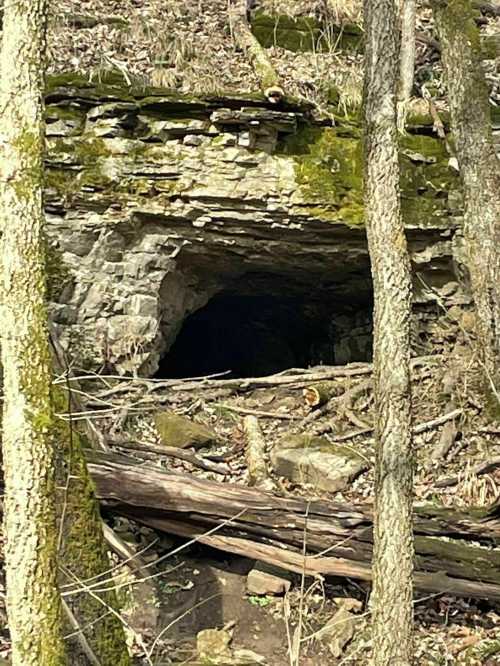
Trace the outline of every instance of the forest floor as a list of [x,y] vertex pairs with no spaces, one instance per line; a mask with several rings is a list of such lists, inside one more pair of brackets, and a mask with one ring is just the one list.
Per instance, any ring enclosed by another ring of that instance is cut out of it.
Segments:
[[[48,31],[49,73],[72,71],[98,78],[105,70],[119,70],[136,83],[166,87],[187,95],[226,94],[233,92],[254,92],[259,89],[259,83],[245,55],[235,44],[228,16],[229,0],[169,0],[168,4],[162,0],[62,0],[53,11]],[[342,49],[342,35],[351,25],[362,30],[362,0],[256,0],[255,8],[270,16],[279,16],[298,21],[313,20],[320,24],[322,47],[317,50],[294,50],[281,46],[278,39],[265,50],[279,76],[284,93],[309,101],[322,113],[330,104],[332,87],[339,91],[338,108],[358,107],[361,101],[363,78],[361,48]],[[415,84],[421,96],[423,85],[429,88],[438,108],[446,107],[446,98],[431,11],[423,2],[419,8]],[[493,103],[500,104],[499,58],[483,61]],[[483,16],[480,28],[483,35],[497,35],[500,31],[500,16]]]
[[[214,481],[248,486],[247,436],[243,421],[249,414],[257,417],[265,442],[265,460],[274,492],[284,497],[296,496],[340,501],[355,505],[373,502],[374,480],[373,395],[368,364],[353,364],[354,368],[368,372],[354,377],[338,377],[327,382],[331,397],[325,407],[310,407],[304,397],[310,389],[326,383],[307,379],[326,367],[288,371],[259,380],[239,379],[161,380],[97,378],[89,382],[88,408],[102,416],[96,422],[107,441],[117,453],[133,457],[137,463]],[[197,663],[206,629],[218,629],[210,639],[220,653],[214,663],[261,663],[278,666],[294,663],[314,666],[322,664],[369,664],[369,584],[340,578],[313,579],[283,572],[279,573],[292,584],[286,595],[256,594],[247,591],[247,575],[255,565],[255,560],[222,552],[142,527],[127,519],[110,515],[108,519],[116,534],[145,559],[158,582],[152,585],[144,577],[132,595],[134,611],[125,617],[134,630],[130,637],[139,663],[152,663],[144,658],[144,644],[150,647],[157,663]],[[420,357],[412,372],[416,503],[461,507],[489,506],[498,500],[500,481],[500,420],[493,418],[477,384],[478,373],[465,342],[455,341],[438,355]],[[417,594],[415,601],[416,638],[415,663],[432,666],[440,664],[500,664],[500,605],[483,600],[457,598],[450,594]],[[321,489],[312,482],[293,481],[274,474],[268,455],[279,442],[303,433],[340,441],[366,460],[365,470],[334,494]],[[188,450],[195,460],[218,465],[216,473],[168,454],[157,453],[166,443],[155,423],[159,413],[178,414],[217,433],[217,443]],[[348,611],[347,635],[342,636],[327,623],[342,608]],[[299,625],[301,637],[299,661],[291,662],[288,647]],[[444,440],[448,440],[447,452],[442,450]],[[443,344],[447,332],[441,329]],[[121,446],[125,434],[127,447]]]

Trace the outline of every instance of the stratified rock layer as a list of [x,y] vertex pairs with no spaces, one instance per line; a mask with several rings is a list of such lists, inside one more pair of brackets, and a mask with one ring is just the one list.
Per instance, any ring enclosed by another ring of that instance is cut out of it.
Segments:
[[[341,122],[312,121],[308,106],[286,102],[278,110],[259,97],[181,98],[161,89],[137,90],[111,79],[106,83],[91,83],[67,76],[52,80],[47,95],[47,178],[46,205],[49,227],[52,312],[63,341],[82,366],[152,374],[175,340],[187,316],[206,305],[216,294],[297,296],[307,317],[310,309],[316,318],[328,311],[335,330],[336,363],[369,355],[371,292],[368,251],[363,226],[360,130],[356,120],[348,117]],[[460,304],[469,300],[455,271],[461,264],[460,241],[456,229],[460,214],[458,183],[442,142],[427,135],[409,134],[402,146],[402,199],[415,278],[415,316],[424,321],[435,303]]]

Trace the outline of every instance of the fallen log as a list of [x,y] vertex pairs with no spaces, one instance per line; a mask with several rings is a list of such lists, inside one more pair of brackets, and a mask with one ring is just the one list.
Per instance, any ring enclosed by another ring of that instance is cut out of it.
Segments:
[[[372,514],[370,506],[357,506],[327,501],[309,501],[298,498],[281,497],[255,489],[231,484],[222,484],[182,475],[170,474],[152,467],[138,466],[125,458],[107,453],[88,451],[89,469],[96,485],[97,494],[103,506],[151,527],[182,536],[195,537],[201,542],[223,550],[268,562],[288,570],[301,572],[304,566],[307,574],[346,576],[367,580],[371,579],[372,531]],[[462,511],[431,506],[416,507],[414,515],[416,586],[428,592],[443,592],[500,601],[500,523],[500,519],[484,510]],[[305,535],[307,554],[306,561],[301,555]]]

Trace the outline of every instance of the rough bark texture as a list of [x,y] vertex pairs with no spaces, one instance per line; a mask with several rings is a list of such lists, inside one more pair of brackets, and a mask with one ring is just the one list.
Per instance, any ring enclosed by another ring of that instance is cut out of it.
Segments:
[[415,53],[415,33],[416,11],[416,0],[403,0],[401,4],[401,30],[400,69],[398,89],[397,108],[397,123],[399,132],[404,132],[406,119],[407,107],[412,91],[414,79]]
[[61,622],[61,607],[57,584],[57,536],[54,493],[54,445],[50,428],[53,417],[50,395],[51,374],[45,302],[42,193],[43,105],[46,2],[18,0],[5,6],[1,58],[0,91],[2,159],[0,165],[0,214],[2,221],[1,261],[2,321],[2,360],[4,376],[3,458],[6,490],[4,522],[8,618],[12,642],[12,663],[17,666],[58,666],[66,663]]
[[488,91],[481,65],[479,34],[474,22],[470,0],[434,0],[432,4],[442,49],[442,57],[447,83],[452,126],[463,185],[465,204],[463,227],[473,298],[475,303],[477,351],[485,370],[490,387],[499,383],[500,346],[500,243],[500,172],[492,138]]
[[[57,467],[58,505],[62,510],[59,516],[60,546],[60,585],[67,591],[79,591],[65,598],[69,611],[68,616],[75,619],[79,627],[85,629],[67,644],[72,666],[86,666],[93,663],[127,666],[130,662],[122,624],[116,615],[108,609],[119,610],[115,592],[89,592],[85,589],[86,581],[109,580],[109,574],[102,574],[110,569],[110,562],[102,531],[102,523],[92,481],[89,476],[83,456],[80,435],[76,432],[71,433],[68,423],[59,420],[57,428],[57,439],[62,451]],[[56,407],[66,412],[67,406],[64,392],[60,388],[56,394]],[[67,633],[74,633],[74,626]]]
[[412,587],[413,553],[411,507],[412,501],[412,465],[410,420],[409,331],[411,287],[409,262],[400,206],[395,94],[398,72],[397,3],[393,0],[365,0],[366,57],[365,84],[365,203],[367,231],[374,287],[374,389],[377,415],[375,426],[377,449],[375,488],[373,620],[374,665],[410,664],[412,652]]
[[[78,591],[65,597],[65,614],[72,624],[84,629],[67,644],[72,666],[85,666],[96,664],[119,666],[128,666],[130,662],[122,624],[116,614],[119,605],[114,591],[89,593],[85,588],[86,582],[91,580],[93,584],[101,580],[109,581],[109,574],[110,564],[94,485],[89,475],[83,453],[83,443],[97,445],[93,428],[89,424],[82,435],[69,422],[56,417],[54,424],[54,434],[58,451],[56,464],[59,546],[59,584],[66,591]],[[53,387],[53,400],[56,413],[71,413],[83,409],[76,394],[71,396],[59,383]],[[61,352],[56,346],[54,361],[58,374],[64,373],[64,364]],[[74,634],[76,629],[72,625],[65,633]],[[107,584],[99,587],[111,587]]]

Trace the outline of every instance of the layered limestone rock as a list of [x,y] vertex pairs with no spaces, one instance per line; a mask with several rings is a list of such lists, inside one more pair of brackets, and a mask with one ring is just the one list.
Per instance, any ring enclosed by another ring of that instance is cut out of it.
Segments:
[[[49,228],[52,313],[63,342],[81,366],[152,375],[178,335],[186,318],[216,297],[233,298],[289,298],[288,307],[335,328],[334,340],[327,334],[307,344],[335,344],[335,354],[317,355],[317,362],[359,360],[369,355],[371,292],[368,251],[363,226],[360,129],[355,118],[314,120],[307,105],[284,102],[278,109],[259,97],[184,98],[160,89],[139,90],[114,79],[94,84],[71,76],[52,79],[47,95],[47,174],[46,207]],[[402,199],[415,277],[415,315],[423,320],[432,319],[435,305],[461,304],[469,301],[460,278],[461,257],[459,233],[460,199],[456,174],[449,164],[445,148],[424,123],[422,133],[410,133],[402,145]]]

